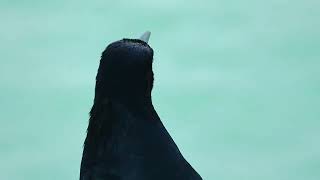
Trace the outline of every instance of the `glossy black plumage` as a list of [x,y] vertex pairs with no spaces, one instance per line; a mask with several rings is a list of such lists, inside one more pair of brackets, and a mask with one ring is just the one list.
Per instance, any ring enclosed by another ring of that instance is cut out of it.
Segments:
[[153,52],[152,48],[146,43],[140,40],[134,39],[124,39],[110,44],[103,53],[101,58],[96,81],[94,104],[90,112],[90,117],[87,132],[87,136],[85,140],[80,172],[80,180],[198,180],[202,179],[183,157],[172,139],[163,125],[152,104],[151,97],[151,92],[153,85],[153,74],[152,70]]

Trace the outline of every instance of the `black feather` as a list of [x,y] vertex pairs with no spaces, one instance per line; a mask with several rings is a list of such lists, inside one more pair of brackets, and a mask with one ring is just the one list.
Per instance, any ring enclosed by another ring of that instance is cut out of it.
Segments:
[[85,140],[80,172],[80,180],[171,180],[179,179],[184,180],[198,180],[202,178],[198,174],[183,157],[178,148],[164,127],[152,104],[151,97],[151,93],[153,86],[153,73],[152,69],[153,55],[153,50],[148,44],[140,40],[134,39],[124,39],[110,44],[102,54],[96,80],[94,103],[90,112],[90,117],[87,132],[87,136]]

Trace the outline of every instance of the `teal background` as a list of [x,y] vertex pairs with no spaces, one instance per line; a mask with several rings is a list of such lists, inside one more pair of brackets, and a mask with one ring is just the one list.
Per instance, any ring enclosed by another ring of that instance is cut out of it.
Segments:
[[1,0],[0,5],[0,123],[0,180],[63,180],[78,179],[83,141],[85,137],[89,111],[93,101],[95,77],[101,53],[108,44],[123,37],[136,38],[147,29],[153,32],[149,43],[155,51],[154,61],[155,83],[153,94],[153,102],[163,122],[174,139],[185,157],[202,176],[205,180],[320,180],[320,75],[320,1],[314,0],[271,0],[265,1],[243,0],[236,1],[228,0],[187,1],[183,0],[139,1],[107,1],[99,0],[85,1],[67,0],[45,1],[36,0],[32,1]]

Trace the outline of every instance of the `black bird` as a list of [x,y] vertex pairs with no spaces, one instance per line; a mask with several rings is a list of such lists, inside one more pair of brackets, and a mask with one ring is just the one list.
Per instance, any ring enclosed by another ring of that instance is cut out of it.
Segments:
[[80,180],[202,180],[200,176],[183,157],[178,148],[163,125],[152,104],[151,93],[153,86],[153,73],[152,69],[153,55],[153,50],[147,43],[151,32],[147,32],[139,39],[124,39],[111,43],[102,54],[96,80],[94,103],[90,112],[90,116],[86,139],[85,139],[80,171]]

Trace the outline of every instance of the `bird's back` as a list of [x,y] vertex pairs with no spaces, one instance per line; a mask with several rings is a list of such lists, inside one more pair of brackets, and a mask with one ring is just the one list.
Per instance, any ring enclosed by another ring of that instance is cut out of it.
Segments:
[[[123,105],[115,103],[113,107],[114,118],[117,118],[113,128],[113,132],[110,138],[103,139],[99,143],[99,147],[97,151],[96,158],[100,160],[95,163],[91,163],[91,168],[86,168],[86,159],[82,159],[82,176],[81,180],[89,180],[89,177],[93,178],[91,180],[101,179],[122,180],[174,180],[178,179],[185,180],[200,180],[201,178],[198,174],[183,157],[177,147],[160,120],[152,105],[150,105],[138,110],[133,110]],[[83,151],[86,151],[87,146]]]

